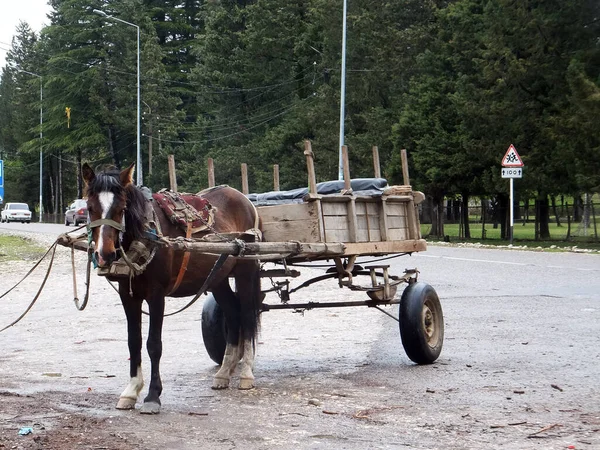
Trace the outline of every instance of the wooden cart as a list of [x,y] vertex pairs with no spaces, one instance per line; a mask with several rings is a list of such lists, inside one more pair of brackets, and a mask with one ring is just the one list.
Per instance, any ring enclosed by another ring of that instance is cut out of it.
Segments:
[[[346,153],[344,156],[344,189],[338,194],[318,195],[310,141],[305,146],[309,178],[308,192],[301,203],[280,204],[271,206],[257,206],[264,241],[245,245],[243,257],[255,257],[263,261],[279,262],[281,268],[260,271],[262,277],[283,278],[263,292],[276,292],[282,302],[275,304],[263,303],[263,312],[279,309],[306,310],[317,308],[360,306],[374,307],[398,321],[403,347],[411,360],[420,364],[432,363],[437,359],[442,349],[444,329],[442,308],[435,290],[428,284],[417,281],[418,270],[407,270],[401,275],[389,274],[389,265],[376,265],[362,266],[356,262],[358,258],[409,254],[426,250],[426,243],[421,237],[417,206],[425,198],[422,193],[412,191],[408,178],[405,151],[402,155],[404,185],[385,188],[380,195],[362,195],[352,192]],[[292,303],[291,294],[316,283],[336,277],[340,286],[367,293],[369,299],[356,301]],[[202,317],[203,340],[209,355],[215,362],[221,363],[225,348],[225,336],[223,316],[214,298],[211,294],[204,302]],[[293,265],[307,261],[330,261],[330,265],[323,274],[292,288],[291,280],[301,274]],[[381,307],[399,304],[399,318],[390,314]],[[371,281],[365,286],[359,285],[355,281],[360,275]],[[235,255],[235,249],[216,248],[210,253],[228,250]],[[402,283],[405,287],[399,299],[396,293]]]

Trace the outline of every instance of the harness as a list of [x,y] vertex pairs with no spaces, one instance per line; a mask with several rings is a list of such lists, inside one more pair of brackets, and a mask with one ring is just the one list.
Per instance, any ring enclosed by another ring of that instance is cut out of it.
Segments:
[[[190,238],[193,234],[203,231],[209,230],[219,236],[218,232],[213,228],[214,216],[214,210],[207,200],[196,194],[180,194],[162,189],[159,193],[148,196],[149,200],[156,202],[170,221],[184,229],[186,238]],[[117,249],[121,257],[130,269],[130,295],[131,293],[131,279],[143,273],[156,254],[157,248],[163,236],[154,208],[150,207],[152,217],[146,217],[144,241],[152,246],[149,257],[143,264],[136,264],[137,258],[147,252],[145,244],[136,240],[132,242],[127,254],[120,245]],[[88,247],[91,247],[93,229],[103,225],[107,225],[123,233],[125,226],[111,219],[103,218],[92,222],[87,226],[88,234]],[[185,250],[175,282],[167,290],[167,297],[179,288],[187,270],[191,254],[191,252]],[[218,258],[201,289],[192,302],[185,306],[182,310],[190,306],[201,294],[205,292],[218,271],[226,261],[228,255],[224,254]],[[188,203],[184,197],[190,198],[202,207],[199,211]],[[92,260],[94,268],[98,267],[97,259],[92,251]]]

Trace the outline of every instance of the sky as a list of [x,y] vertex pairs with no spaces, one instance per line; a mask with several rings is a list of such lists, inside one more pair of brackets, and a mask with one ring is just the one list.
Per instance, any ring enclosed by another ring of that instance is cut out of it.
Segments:
[[50,8],[47,4],[47,0],[0,0],[0,67],[4,67],[5,63],[6,49],[10,48],[12,39],[16,32],[16,28],[20,21],[25,21],[36,33],[40,31],[43,25],[50,23],[46,16],[50,12]]

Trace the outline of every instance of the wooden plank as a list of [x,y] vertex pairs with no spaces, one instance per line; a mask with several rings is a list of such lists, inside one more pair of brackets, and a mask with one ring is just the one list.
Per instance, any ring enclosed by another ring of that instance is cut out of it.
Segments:
[[350,191],[351,187],[350,171],[349,166],[348,148],[345,144],[342,147],[343,176],[344,182],[344,188],[346,191]]
[[389,203],[387,205],[388,207],[386,212],[388,217],[392,217],[397,216],[405,217],[407,214],[407,204],[403,203],[399,204]]
[[407,217],[399,216],[388,216],[388,230],[392,229],[407,228],[408,228],[408,222],[406,218]]
[[348,209],[347,204],[352,197],[346,197],[346,201],[342,203],[338,202],[331,203],[331,202],[321,200],[322,208],[324,216],[346,216],[348,213]]
[[213,158],[209,158],[207,159],[208,173],[208,187],[211,188],[215,186],[214,162]]
[[399,241],[408,240],[410,239],[409,232],[407,228],[391,228],[387,230],[388,235],[388,239],[391,241]]
[[323,218],[326,230],[348,230],[347,216],[324,216]]
[[406,149],[402,149],[401,152],[401,161],[403,177],[403,184],[408,186],[410,183],[408,168],[407,156],[407,152]]
[[349,238],[350,238],[348,229],[328,229],[326,226],[325,238],[325,242],[331,243],[336,242],[349,242]]
[[279,164],[274,164],[273,169],[273,177],[274,191],[279,191],[280,189],[279,167]]
[[173,192],[177,192],[177,184],[175,168],[175,164],[174,155],[169,153],[168,158],[168,169],[170,184],[170,190]]
[[388,221],[388,205],[386,197],[382,197],[381,202],[381,208],[379,216],[379,225],[380,237],[381,241],[388,241],[389,239],[387,234],[388,224],[387,219]]
[[267,222],[263,222],[261,228],[263,235],[263,239],[268,242],[290,241],[309,242],[322,242],[320,235],[317,221],[313,220],[299,220],[297,221]]
[[305,147],[304,154],[306,158],[308,173],[309,194],[317,194],[316,182],[316,178],[314,166],[314,153],[313,155],[311,144],[309,140],[304,140]]
[[378,255],[411,252],[425,251],[427,247],[425,240],[419,239],[421,240],[410,240],[394,241],[359,243],[349,243],[345,244],[344,256],[355,255]]
[[310,202],[308,203],[301,203],[287,204],[268,206],[260,206],[256,208],[263,222],[289,221],[300,220],[317,220],[317,208],[315,202]]
[[[244,250],[246,254],[251,255],[270,254],[309,254],[336,255],[342,253],[346,246],[340,242],[327,244],[316,243],[280,242],[255,242],[253,243],[245,243]],[[234,242],[206,242],[197,240],[178,238],[167,239],[170,247],[176,251],[188,251],[196,253],[225,254],[237,255],[239,251],[238,245]]]
[[409,232],[409,237],[412,239],[420,239],[420,227],[418,223],[418,218],[414,201],[411,201],[407,206],[407,225]]
[[349,235],[349,242],[357,242],[357,218],[355,204],[355,200],[353,197],[348,204],[348,209],[347,220]]
[[379,156],[378,147],[373,145],[372,149],[373,155],[374,173],[374,177],[377,178],[381,178],[381,173]]
[[248,173],[247,164],[242,162],[241,167],[241,173],[242,189],[242,193],[246,195],[249,193],[248,178]]

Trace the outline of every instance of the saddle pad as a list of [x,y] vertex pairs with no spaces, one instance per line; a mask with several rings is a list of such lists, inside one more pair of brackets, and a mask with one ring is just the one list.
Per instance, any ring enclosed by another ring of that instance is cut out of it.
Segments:
[[188,231],[188,226],[191,227],[191,234],[208,229],[212,225],[214,218],[214,211],[209,201],[197,194],[181,194],[165,189],[163,189],[157,193],[152,194],[153,199],[160,207],[171,222],[181,227],[184,231]]

